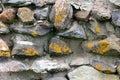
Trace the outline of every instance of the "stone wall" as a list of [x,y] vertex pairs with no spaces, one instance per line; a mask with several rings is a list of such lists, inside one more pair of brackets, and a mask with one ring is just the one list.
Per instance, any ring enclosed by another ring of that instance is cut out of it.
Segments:
[[0,65],[0,80],[119,80],[120,70],[120,0],[1,0],[0,7]]

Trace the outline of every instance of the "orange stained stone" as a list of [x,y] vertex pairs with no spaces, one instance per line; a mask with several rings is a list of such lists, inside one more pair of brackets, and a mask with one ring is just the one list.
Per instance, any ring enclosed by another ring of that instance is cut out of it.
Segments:
[[28,56],[34,56],[39,54],[38,51],[33,48],[26,48],[28,49],[24,50],[24,53]]

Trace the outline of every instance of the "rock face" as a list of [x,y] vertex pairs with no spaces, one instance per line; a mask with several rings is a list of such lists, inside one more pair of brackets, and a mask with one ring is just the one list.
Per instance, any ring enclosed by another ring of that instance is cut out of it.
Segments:
[[111,80],[119,80],[119,77],[115,75],[105,74],[98,71],[91,67],[87,66],[82,66],[78,68],[69,73],[68,74],[69,79],[72,80],[92,80],[90,79],[95,80],[108,80],[106,79]]
[[119,59],[120,53],[120,0],[0,0],[0,80],[119,80],[120,74],[120,57]]
[[67,28],[67,26],[70,22],[70,20],[72,17],[73,11],[71,5],[64,0],[57,0],[55,4],[52,9],[50,16],[50,19],[53,23],[56,29],[57,27],[58,31],[60,28],[62,30]]
[[69,68],[68,64],[62,63],[58,63],[57,61],[51,60],[46,60],[48,59],[44,60],[38,60],[34,62],[33,63],[31,67],[31,71],[32,70],[37,73],[42,73],[53,72],[51,71],[55,72],[53,71],[57,72],[62,71],[70,69]]

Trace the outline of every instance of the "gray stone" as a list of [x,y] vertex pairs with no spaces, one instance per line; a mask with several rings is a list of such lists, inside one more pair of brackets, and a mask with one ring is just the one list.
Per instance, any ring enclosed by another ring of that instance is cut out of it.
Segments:
[[107,0],[98,0],[94,2],[94,5],[92,9],[92,13],[95,18],[102,21],[105,20],[107,20],[111,18],[111,11],[109,5],[108,7],[108,3],[104,2]]
[[80,9],[86,11],[90,11],[93,5],[94,0],[67,0],[69,4],[70,3],[75,9]]
[[70,23],[73,13],[73,11],[71,5],[64,0],[57,0],[54,6],[53,7],[51,12],[49,16],[50,17],[50,21],[53,22],[54,25],[56,29],[61,30],[67,29],[68,28],[68,24]]
[[93,60],[91,64],[94,68],[105,73],[115,73],[116,71],[116,66],[114,65],[109,64],[101,61],[95,60]]
[[47,4],[54,4],[56,0],[32,0],[32,1],[36,6],[40,6],[41,7]]
[[17,15],[22,22],[25,23],[32,23],[34,20],[33,11],[30,9],[26,7],[22,7],[18,9]]
[[35,37],[37,38],[28,35],[16,34],[15,34],[12,39],[14,43],[14,46],[12,50],[12,55],[19,55],[23,56],[21,55],[26,56],[41,56],[45,54],[45,50],[47,50],[48,41],[50,37],[50,35],[48,35],[45,37],[40,38],[42,37]]
[[37,73],[43,73],[52,72],[56,72],[68,70],[70,69],[69,65],[66,63],[62,63],[55,60],[43,59],[42,60],[38,60],[34,61],[30,69]]
[[24,6],[29,5],[33,2],[30,2],[33,0],[2,0],[3,2],[3,3],[7,4],[11,4],[12,7],[13,5],[16,6]]
[[87,39],[86,34],[83,28],[84,27],[77,22],[75,20],[72,24],[70,29],[64,32],[59,33],[58,35],[69,38],[84,39]]
[[59,38],[55,37],[51,39],[49,46],[49,53],[50,51],[51,55],[53,54],[56,55],[54,54],[59,55],[63,55],[72,53],[72,51],[68,44],[63,40]]
[[89,64],[90,64],[90,60],[86,57],[80,57],[82,58],[77,58],[73,60],[72,61],[70,64],[70,66],[76,66],[74,67],[79,66]]
[[54,78],[42,79],[45,80],[68,80],[66,78],[62,77],[52,77]]
[[[103,55],[119,55],[120,53],[120,46],[119,41],[120,39],[115,36],[116,35],[111,35],[111,36],[105,39],[101,40],[87,41],[84,43],[83,42],[83,46],[84,44],[83,49],[87,49],[89,52],[95,53]],[[86,45],[86,48],[85,47]]]
[[108,0],[115,5],[120,7],[120,1],[118,0]]
[[21,62],[14,60],[10,60],[8,61],[4,61],[0,63],[0,72],[17,72],[24,71],[28,70],[28,67],[24,64]]
[[113,11],[112,14],[112,23],[116,26],[120,27],[120,11]]
[[18,33],[27,34],[31,35],[35,37],[39,36],[43,36],[47,34],[52,30],[52,26],[49,22],[45,20],[44,21],[40,20],[42,21],[37,21],[39,22],[36,21],[35,25],[26,25],[22,23],[18,22],[12,24],[11,27],[14,31]]
[[[107,33],[106,23],[103,22],[101,22],[93,18],[91,18],[91,20],[89,21],[89,23],[87,23],[86,28],[87,28],[86,33],[89,39],[90,38],[90,36],[94,37],[94,39],[104,39],[104,38],[107,38],[108,33]],[[91,32],[92,35],[90,35],[90,32]],[[88,31],[88,30],[90,30]],[[89,31],[91,31],[89,32]]]
[[119,80],[119,77],[115,75],[109,74],[105,74],[98,71],[92,67],[88,66],[82,66],[68,73],[69,80]]
[[48,6],[43,8],[38,8],[34,10],[34,15],[35,19],[40,20],[47,19],[48,18],[49,8]]
[[7,33],[9,33],[10,32],[8,28],[4,23],[0,22],[0,34]]

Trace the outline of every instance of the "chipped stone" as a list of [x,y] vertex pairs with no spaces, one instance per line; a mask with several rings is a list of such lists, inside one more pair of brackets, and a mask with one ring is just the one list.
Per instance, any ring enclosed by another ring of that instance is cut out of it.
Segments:
[[43,79],[44,80],[68,80],[66,78],[62,77],[55,77],[51,78]]
[[53,71],[57,72],[62,71],[69,70],[69,68],[70,68],[68,64],[64,63],[57,62],[56,60],[42,59],[43,60],[38,60],[34,61],[31,67],[31,71],[32,70],[37,73],[42,73],[53,72],[51,71],[55,72]]
[[83,28],[84,27],[77,22],[75,20],[72,24],[70,29],[64,32],[57,34],[64,37],[71,38],[83,39],[87,39],[86,34]]
[[43,7],[45,8],[42,8],[38,9],[40,8],[35,9],[34,13],[34,17],[38,20],[48,19],[46,18],[48,18],[49,8],[50,7]]

